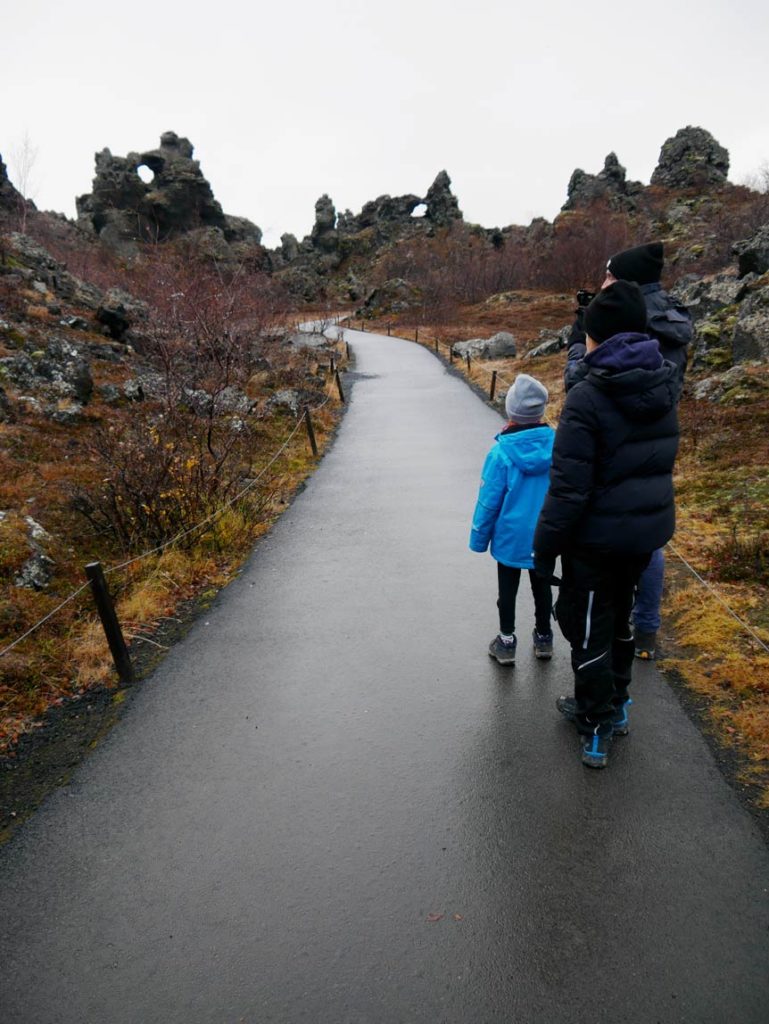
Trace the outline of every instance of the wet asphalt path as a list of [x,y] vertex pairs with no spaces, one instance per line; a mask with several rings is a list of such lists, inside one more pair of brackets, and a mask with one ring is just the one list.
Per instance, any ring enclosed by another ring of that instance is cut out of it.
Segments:
[[487,658],[486,647],[495,630],[495,565],[465,547],[481,463],[500,419],[423,348],[399,340],[350,333],[361,375],[337,441],[304,492],[257,549],[245,570],[135,694],[121,722],[92,756],[0,853],[0,1021],[4,1024],[426,1024],[765,1023],[769,1018],[769,856],[753,824],[719,774],[703,741],[651,666],[638,666],[632,736],[616,742],[609,769],[601,773],[581,767],[575,735],[554,710],[553,699],[570,685],[565,643],[551,664],[535,663],[527,641],[533,624],[530,594],[520,598],[518,666],[504,670]]

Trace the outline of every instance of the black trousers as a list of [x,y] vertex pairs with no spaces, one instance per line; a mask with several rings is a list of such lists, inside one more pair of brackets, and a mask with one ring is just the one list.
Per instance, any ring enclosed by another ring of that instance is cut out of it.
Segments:
[[631,556],[580,556],[562,555],[562,581],[555,610],[560,629],[571,646],[576,698],[578,706],[577,726],[583,732],[592,732],[595,725],[608,721],[628,697],[634,654],[634,644],[630,622],[635,589],[641,574],[648,564],[651,555]]
[[[499,595],[497,603],[499,611],[500,632],[508,635],[514,633],[516,601],[522,570],[504,565],[498,562],[498,589]],[[528,570],[535,607],[535,625],[538,633],[546,634],[551,632],[552,594],[550,584],[535,574],[533,570]]]

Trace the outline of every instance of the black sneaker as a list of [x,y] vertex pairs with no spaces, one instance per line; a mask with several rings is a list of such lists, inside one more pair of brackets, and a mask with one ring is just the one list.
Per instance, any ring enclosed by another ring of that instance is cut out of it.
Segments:
[[534,651],[536,659],[541,659],[548,660],[552,658],[553,650],[553,636],[552,632],[543,634],[539,633],[534,629],[533,634]]
[[656,632],[646,633],[636,629],[634,632],[635,657],[644,660],[654,660],[656,655]]
[[577,719],[578,707],[576,698],[566,696],[562,696],[556,699],[556,706],[559,712],[568,720],[575,723]]
[[517,640],[514,636],[512,642],[503,641],[498,634],[489,646],[488,650],[489,656],[495,659],[501,665],[514,665],[517,645]]
[[587,766],[593,768],[602,768],[606,767],[613,734],[613,728],[611,722],[595,726],[592,734],[581,736],[582,747],[581,754],[581,761]]

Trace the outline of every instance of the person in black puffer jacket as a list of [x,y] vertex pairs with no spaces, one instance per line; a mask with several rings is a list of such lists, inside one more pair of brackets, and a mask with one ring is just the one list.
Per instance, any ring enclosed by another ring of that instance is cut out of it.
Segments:
[[[692,319],[686,307],[675,302],[661,286],[660,281],[664,265],[664,250],[662,242],[653,242],[619,252],[608,260],[603,288],[619,279],[635,282],[640,286],[647,308],[647,333],[658,340],[662,357],[677,366],[679,386],[682,390],[688,358],[688,347],[693,335]],[[655,551],[639,582],[633,614],[635,656],[644,659],[655,658],[656,636],[659,628],[665,564],[664,550]],[[584,310],[591,293],[581,292],[577,295],[578,307],[568,341],[568,357],[564,378],[567,390],[587,375],[587,368],[583,362],[585,351]]]
[[[660,284],[664,261],[664,248],[662,242],[652,242],[626,250],[609,258],[602,288],[618,280],[634,281],[641,288],[647,311],[647,334],[658,341],[662,357],[677,367],[679,384],[682,388],[688,360],[688,348],[693,336],[692,318],[686,307],[675,302]],[[590,292],[578,292],[575,318],[567,342],[567,364],[564,373],[564,381],[567,390],[587,375],[587,368],[582,364],[585,354],[585,341],[584,314],[588,299],[593,297]]]
[[679,389],[677,368],[661,356],[658,342],[646,334],[646,305],[638,285],[620,280],[603,289],[585,310],[586,347],[585,375],[567,394],[555,440],[549,490],[538,520],[533,543],[535,571],[551,579],[557,555],[561,555],[563,576],[555,613],[562,632],[571,646],[576,696],[560,698],[557,706],[589,739],[583,743],[582,762],[594,767],[605,767],[611,736],[628,732],[627,705],[634,650],[629,621],[635,587],[653,552],[673,536],[675,519],[672,471],[678,447],[677,401]]

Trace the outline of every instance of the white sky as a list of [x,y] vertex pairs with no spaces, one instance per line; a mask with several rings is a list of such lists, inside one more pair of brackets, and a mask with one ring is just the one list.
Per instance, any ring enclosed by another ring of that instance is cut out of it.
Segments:
[[91,190],[94,152],[106,146],[117,155],[156,147],[165,129],[189,137],[216,196],[227,213],[249,217],[264,229],[266,244],[276,244],[284,230],[303,236],[311,228],[316,197],[327,191],[339,209],[359,207],[379,194],[425,193],[438,170],[447,168],[466,219],[491,227],[555,216],[565,199],[568,180],[575,166],[595,174],[613,149],[632,177],[648,183],[664,140],[689,123],[706,128],[731,152],[731,180],[738,181],[769,159],[769,124],[764,107],[769,46],[769,4],[764,0],[649,0],[634,3],[494,0],[379,0],[282,1],[135,0],[115,6],[102,0],[25,0],[4,10],[0,40],[0,152],[12,171],[12,154],[26,133],[38,150],[31,192],[39,207],[74,215],[74,196]]

